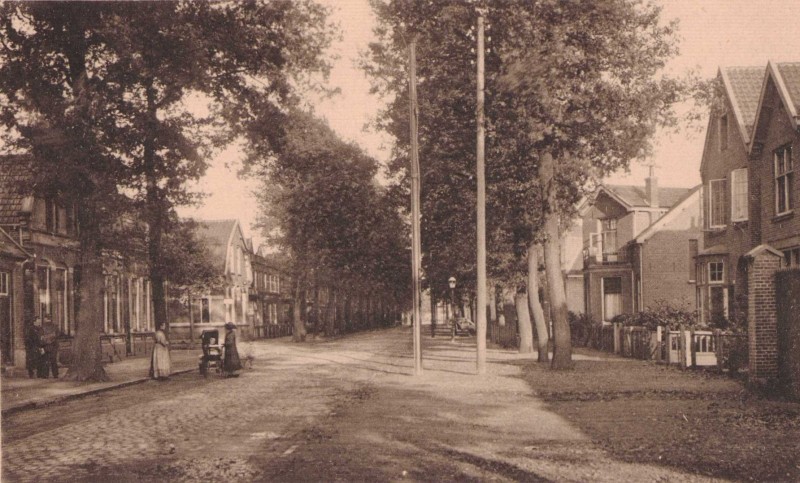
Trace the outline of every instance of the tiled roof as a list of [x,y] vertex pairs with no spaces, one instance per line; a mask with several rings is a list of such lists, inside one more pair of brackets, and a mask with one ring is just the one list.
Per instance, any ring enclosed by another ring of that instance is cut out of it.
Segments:
[[230,235],[237,222],[235,219],[226,219],[222,220],[218,220],[198,221],[197,230],[198,237],[204,240],[211,253],[214,258],[215,266],[221,270],[224,269],[227,253],[227,246]]
[[31,162],[30,157],[22,155],[8,155],[6,156],[0,156],[0,224],[14,224],[19,222],[19,218],[18,214],[22,207],[23,200],[29,193],[28,189],[33,178]]
[[782,78],[796,111],[800,112],[800,62],[794,62],[792,63],[777,63],[776,66]]
[[[612,192],[632,207],[650,207],[644,186],[618,185],[604,185],[602,186]],[[659,187],[659,207],[664,208],[670,208],[679,202],[691,192],[692,188],[683,188]]]
[[722,69],[729,85],[729,95],[736,111],[738,115],[737,120],[745,130],[748,136],[747,143],[751,139],[754,124],[765,71],[765,67],[727,67]]

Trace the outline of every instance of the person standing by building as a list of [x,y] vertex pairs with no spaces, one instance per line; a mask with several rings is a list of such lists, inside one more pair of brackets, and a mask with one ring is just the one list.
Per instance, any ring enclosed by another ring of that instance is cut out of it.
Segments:
[[155,346],[152,353],[150,371],[150,377],[159,380],[165,380],[170,376],[171,368],[171,364],[169,350],[169,342],[161,326],[156,330],[155,337]]
[[44,378],[49,377],[52,373],[52,377],[58,379],[58,361],[57,363],[59,342],[58,341],[58,329],[47,316],[41,330],[41,346],[43,350],[40,361],[41,369]]
[[235,324],[229,322],[225,324],[226,332],[224,348],[223,370],[226,377],[235,377],[239,375],[235,372],[243,368],[242,367],[236,344],[236,336],[234,331],[236,328]]
[[41,345],[41,328],[35,325],[33,321],[30,319],[25,328],[25,340],[26,362],[26,368],[29,378],[37,377],[40,371]]

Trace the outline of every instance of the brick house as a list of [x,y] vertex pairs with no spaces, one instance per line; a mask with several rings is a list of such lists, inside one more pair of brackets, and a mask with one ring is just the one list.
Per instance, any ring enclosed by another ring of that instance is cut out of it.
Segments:
[[750,229],[752,222],[749,210],[748,154],[764,72],[763,67],[734,67],[719,69],[718,77],[724,93],[722,101],[710,113],[700,171],[703,186],[704,226],[702,241],[703,248],[694,253],[696,264],[697,295],[700,323],[705,324],[718,317],[744,316],[746,291],[742,288],[746,283],[746,255],[752,246]]
[[691,261],[687,263],[685,256],[693,250],[698,238],[702,233],[702,213],[701,208],[702,184],[693,188],[666,213],[629,242],[625,248],[633,269],[633,278],[634,312],[638,312],[662,302],[691,311],[696,310],[694,266]]
[[[800,184],[795,179],[794,172],[796,147],[800,145],[800,63],[777,63],[769,62],[763,75],[749,150],[750,178],[750,230],[752,249],[747,256],[748,282],[747,306],[750,348],[751,377],[758,379],[774,379],[777,375],[778,368],[777,345],[777,321],[775,291],[775,273],[779,268],[800,268],[800,217],[795,213],[800,207]],[[796,300],[800,300],[800,293],[788,294]]]
[[[76,312],[77,303],[76,286],[81,273],[79,231],[75,207],[63,202],[62,198],[37,192],[33,159],[25,155],[0,156],[0,226],[13,241],[31,256],[18,270],[22,278],[9,286],[9,299],[23,302],[14,312],[11,326],[13,359],[9,354],[5,362],[24,368],[24,334],[26,326],[39,325],[48,320],[58,327],[62,363],[67,360],[71,351],[71,343],[77,327]],[[101,343],[104,356],[109,361],[135,355],[145,355],[152,347],[153,331],[152,300],[146,264],[133,257],[124,258],[107,251],[103,256],[105,290],[103,294],[104,316]]]
[[[687,188],[660,188],[651,170],[644,187],[623,185],[600,185],[595,192],[579,209],[583,243],[583,281],[586,312],[596,320],[608,322],[617,315],[636,312],[645,306],[641,288],[643,272],[638,261],[631,258],[636,252],[642,257],[649,257],[650,250],[638,250],[628,244],[694,191]],[[679,279],[680,284],[687,285],[685,263]],[[684,229],[685,245],[687,252],[689,232]],[[650,258],[642,258],[643,262],[650,268]],[[653,266],[652,271],[657,274],[659,267]],[[650,237],[642,240],[642,246]]]

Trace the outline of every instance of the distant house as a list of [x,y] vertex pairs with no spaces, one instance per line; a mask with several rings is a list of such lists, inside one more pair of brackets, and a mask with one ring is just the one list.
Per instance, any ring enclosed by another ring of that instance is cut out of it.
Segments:
[[686,260],[686,255],[694,249],[702,232],[701,198],[702,194],[702,184],[692,189],[666,213],[626,244],[626,258],[631,261],[634,284],[634,313],[653,307],[662,302],[692,311],[696,309],[695,288],[696,282],[694,264]]
[[211,293],[192,294],[193,313],[199,317],[173,319],[170,326],[172,339],[187,339],[198,336],[203,329],[221,329],[228,321],[237,325],[243,337],[251,337],[253,333],[253,312],[249,300],[250,289],[253,279],[250,248],[244,236],[238,220],[232,219],[198,221],[197,236],[206,246],[211,256],[214,270],[224,279],[222,288]]
[[260,338],[265,337],[272,337],[274,333],[284,335],[281,331],[270,330],[269,326],[284,325],[290,325],[292,321],[292,308],[293,302],[290,291],[291,284],[275,255],[266,253],[261,246],[258,252],[253,254],[251,259],[253,279],[250,301],[253,306],[253,314],[254,337]]
[[[675,217],[674,223],[682,228],[678,229],[682,242],[678,245],[683,251],[680,274],[670,260],[658,259],[656,250],[649,250],[655,232],[649,232],[637,242],[636,239],[678,204],[682,213],[693,208],[683,203],[697,190],[682,188],[660,188],[652,171],[644,186],[600,185],[591,198],[586,200],[579,209],[583,243],[583,271],[584,301],[586,312],[596,320],[608,322],[617,315],[638,312],[648,305],[649,299],[643,290],[652,281],[646,281],[642,278],[660,270],[672,274],[669,280],[662,278],[665,283],[676,283],[685,289],[688,271],[685,256],[689,249],[689,238],[697,236],[699,219],[699,201],[696,206],[697,212],[684,224],[685,216]],[[665,225],[659,225],[661,229],[670,229]]]

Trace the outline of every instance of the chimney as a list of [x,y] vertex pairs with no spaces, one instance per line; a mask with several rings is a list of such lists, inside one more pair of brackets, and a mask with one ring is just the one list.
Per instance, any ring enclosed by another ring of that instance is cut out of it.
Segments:
[[658,183],[657,179],[654,174],[654,166],[652,163],[649,167],[649,174],[645,181],[645,188],[647,199],[650,206],[655,208],[659,207],[659,190]]

